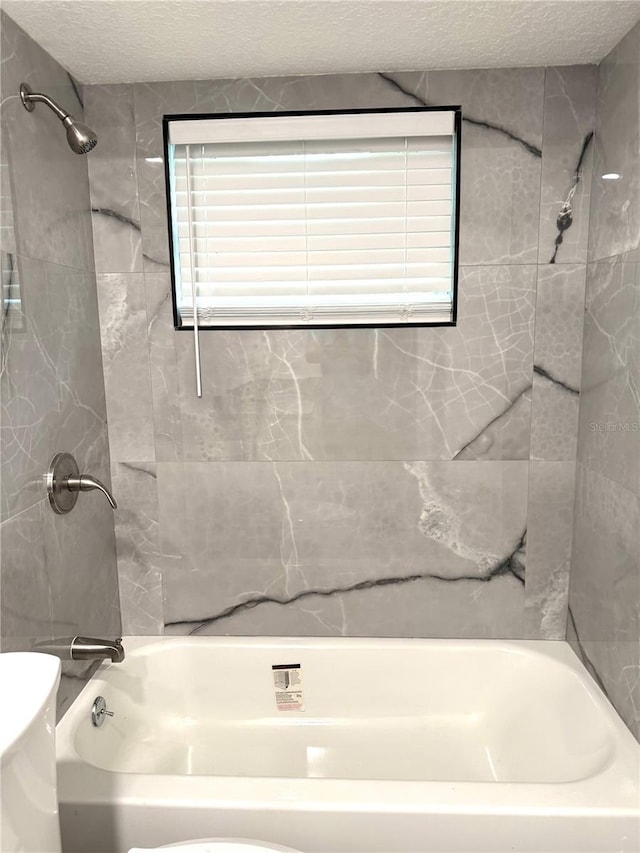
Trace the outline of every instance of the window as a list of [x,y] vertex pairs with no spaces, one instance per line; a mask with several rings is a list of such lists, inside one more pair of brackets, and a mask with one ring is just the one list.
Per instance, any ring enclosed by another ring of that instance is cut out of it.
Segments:
[[374,111],[168,116],[164,119],[167,192],[170,223],[176,328],[193,328],[194,316],[199,327],[226,328],[417,325],[454,324],[455,318],[460,127],[459,108],[422,108]]

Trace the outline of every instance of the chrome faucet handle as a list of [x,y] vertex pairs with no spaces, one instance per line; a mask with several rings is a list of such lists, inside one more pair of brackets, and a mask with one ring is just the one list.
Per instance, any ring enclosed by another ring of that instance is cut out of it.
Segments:
[[70,453],[58,453],[53,459],[46,476],[46,484],[50,505],[54,512],[58,514],[67,514],[75,505],[79,492],[83,491],[98,490],[104,494],[113,510],[117,509],[117,504],[110,492],[104,484],[92,475],[80,474],[76,459]]

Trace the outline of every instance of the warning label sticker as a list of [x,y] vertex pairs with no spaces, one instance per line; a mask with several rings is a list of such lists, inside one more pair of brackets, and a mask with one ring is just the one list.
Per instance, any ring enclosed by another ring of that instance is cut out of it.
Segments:
[[282,664],[272,666],[276,705],[278,711],[304,711],[301,664]]

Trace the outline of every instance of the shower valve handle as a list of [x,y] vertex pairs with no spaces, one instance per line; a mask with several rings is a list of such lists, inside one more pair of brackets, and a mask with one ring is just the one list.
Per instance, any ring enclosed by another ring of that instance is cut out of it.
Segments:
[[117,509],[117,504],[108,488],[98,479],[90,475],[80,474],[77,462],[71,454],[65,453],[59,453],[53,459],[46,477],[47,491],[51,507],[56,514],[66,514],[74,507],[80,492],[96,490],[103,492],[113,510]]
[[80,475],[76,477],[69,477],[66,482],[66,487],[72,492],[99,490],[105,495],[112,509],[117,509],[117,504],[112,495],[105,485],[98,479],[90,475]]

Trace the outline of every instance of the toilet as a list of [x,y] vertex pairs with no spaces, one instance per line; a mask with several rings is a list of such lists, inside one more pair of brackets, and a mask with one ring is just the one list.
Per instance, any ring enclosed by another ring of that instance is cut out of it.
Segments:
[[60,853],[61,847],[58,813],[56,779],[56,761],[54,737],[56,709],[56,693],[60,679],[61,661],[50,655],[25,652],[5,652],[0,655],[0,692],[7,700],[0,704],[0,773],[2,780],[0,791],[0,823],[2,827],[0,846],[1,853]]
[[288,847],[247,839],[233,839],[213,838],[181,842],[154,848],[132,848],[128,853],[155,853],[159,851],[175,849],[183,853],[302,853]]

